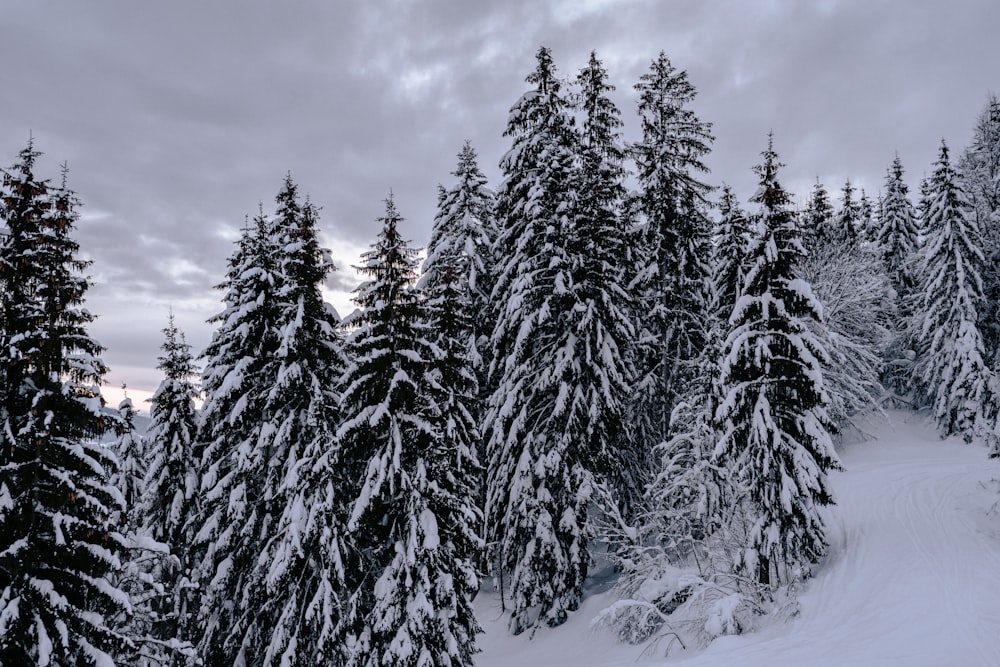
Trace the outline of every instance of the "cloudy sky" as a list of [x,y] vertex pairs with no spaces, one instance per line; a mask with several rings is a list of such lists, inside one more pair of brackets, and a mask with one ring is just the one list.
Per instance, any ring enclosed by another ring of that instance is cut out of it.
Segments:
[[39,174],[57,179],[61,162],[69,163],[69,182],[84,202],[78,236],[95,281],[87,304],[100,318],[91,331],[106,346],[110,385],[128,384],[134,396],[153,389],[161,378],[154,367],[170,307],[198,353],[212,336],[205,320],[221,308],[216,290],[238,229],[261,202],[268,211],[287,171],[322,209],[322,233],[342,269],[329,285],[331,301],[344,313],[356,280],[349,266],[373,239],[386,193],[393,190],[409,238],[422,247],[429,237],[438,183],[450,184],[457,151],[470,138],[494,186],[508,110],[524,90],[538,45],[550,46],[563,76],[574,77],[594,48],[611,74],[629,139],[637,138],[632,87],[662,49],[699,90],[694,109],[714,126],[715,148],[709,161],[713,183],[728,182],[744,200],[753,192],[752,167],[773,128],[787,186],[804,196],[818,176],[833,192],[848,178],[876,195],[888,163],[898,151],[913,186],[931,166],[942,138],[957,150],[966,144],[988,93],[1000,91],[1000,4],[992,0],[802,1],[731,0],[539,0],[197,1],[160,2],[0,0],[0,164],[11,165],[31,133],[43,153]]

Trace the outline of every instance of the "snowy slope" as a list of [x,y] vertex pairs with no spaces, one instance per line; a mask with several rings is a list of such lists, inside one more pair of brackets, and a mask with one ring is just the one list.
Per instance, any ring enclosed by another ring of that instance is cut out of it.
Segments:
[[847,471],[832,477],[838,504],[827,513],[832,553],[800,596],[801,614],[786,624],[775,624],[756,634],[718,639],[700,654],[663,660],[639,647],[618,644],[607,630],[590,628],[589,619],[614,599],[607,594],[596,595],[562,628],[539,630],[534,639],[506,636],[495,597],[481,595],[477,609],[487,634],[479,639],[483,651],[476,663],[482,667],[566,665],[576,667],[614,667],[641,663],[691,667],[816,666],[984,667],[1000,665],[1000,511],[998,489],[1000,464],[987,459],[985,447],[938,438],[931,423],[907,413],[893,412],[888,423],[873,424],[871,441],[845,446],[840,453]]

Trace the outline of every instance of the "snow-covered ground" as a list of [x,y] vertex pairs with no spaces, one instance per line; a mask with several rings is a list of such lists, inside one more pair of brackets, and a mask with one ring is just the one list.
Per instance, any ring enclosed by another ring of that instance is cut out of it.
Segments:
[[827,512],[831,553],[801,594],[799,615],[785,623],[773,623],[756,633],[719,639],[700,653],[663,660],[654,648],[619,644],[609,630],[591,627],[590,620],[614,599],[608,591],[592,595],[565,626],[539,630],[532,639],[507,635],[495,595],[480,595],[476,607],[487,634],[480,637],[477,665],[484,667],[518,666],[618,667],[638,663],[702,667],[840,667],[862,665],[869,667],[995,667],[1000,665],[1000,510],[998,490],[1000,463],[988,459],[984,446],[940,439],[926,419],[903,412],[891,412],[888,421],[870,425],[871,440],[841,447],[841,458],[847,470],[832,477],[838,505]]

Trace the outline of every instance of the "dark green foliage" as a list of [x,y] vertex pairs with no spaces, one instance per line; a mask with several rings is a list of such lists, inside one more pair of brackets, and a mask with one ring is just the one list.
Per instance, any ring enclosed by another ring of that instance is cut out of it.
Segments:
[[651,448],[668,437],[671,412],[690,371],[689,364],[703,347],[709,298],[709,260],[711,227],[707,215],[709,186],[698,179],[708,171],[703,161],[712,145],[711,124],[701,121],[690,108],[696,92],[684,71],[678,71],[662,51],[635,88],[639,96],[638,108],[643,138],[629,148],[637,166],[638,198],[634,204],[641,216],[634,257],[635,275],[631,282],[636,298],[638,346],[632,351],[638,380],[633,405],[637,446]]
[[790,207],[790,197],[777,180],[778,161],[770,139],[762,164],[754,169],[761,180],[755,200],[760,206],[758,235],[749,249],[742,297],[733,314],[731,331],[726,341],[721,373],[725,394],[717,414],[721,434],[714,456],[732,472],[736,481],[746,491],[751,527],[747,547],[737,560],[737,568],[766,585],[793,580],[808,573],[808,569],[826,550],[824,524],[817,507],[833,502],[826,481],[826,472],[839,467],[828,433],[827,398],[820,366],[827,357],[819,341],[811,332],[807,322],[820,320],[820,308],[807,283],[794,277],[794,269],[803,252],[796,218]]
[[100,384],[106,369],[99,357],[102,349],[85,331],[93,318],[81,305],[89,283],[82,274],[88,263],[77,258],[79,246],[71,237],[77,219],[75,194],[35,178],[33,171],[38,154],[29,143],[15,166],[4,172],[0,211],[8,232],[0,247],[0,296],[2,300],[0,420],[0,663],[7,665],[62,664],[86,665],[123,656],[133,648],[132,641],[109,625],[109,620],[130,610],[127,596],[109,582],[112,572],[120,567],[127,543],[112,521],[126,512],[122,497],[109,482],[116,465],[114,454],[98,441],[112,421],[101,409]]

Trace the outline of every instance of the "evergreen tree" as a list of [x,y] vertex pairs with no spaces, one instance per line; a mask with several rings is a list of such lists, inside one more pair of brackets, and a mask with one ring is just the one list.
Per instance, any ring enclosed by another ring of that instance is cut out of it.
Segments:
[[287,175],[277,201],[272,233],[278,253],[277,328],[278,344],[268,376],[275,378],[265,397],[264,408],[268,421],[259,441],[269,465],[262,498],[266,514],[273,521],[244,597],[246,619],[248,665],[312,665],[319,661],[341,662],[345,568],[358,562],[345,535],[345,491],[355,487],[356,480],[343,478],[335,429],[340,420],[337,383],[345,365],[337,319],[319,291],[334,266],[328,250],[320,247],[318,239],[318,211],[308,200],[300,207],[295,183]]
[[841,206],[834,223],[834,239],[838,242],[852,248],[862,240],[863,219],[861,202],[855,200],[855,189],[848,178],[841,191]]
[[904,303],[916,284],[913,273],[912,258],[918,248],[919,238],[919,224],[916,212],[908,196],[908,187],[903,178],[903,168],[900,160],[897,155],[886,174],[885,194],[882,199],[879,233],[876,241],[879,247],[883,264],[900,302]]
[[836,238],[836,226],[834,222],[834,209],[825,186],[817,178],[803,216],[803,228],[802,233],[804,247],[810,251],[818,247],[828,245]]
[[479,167],[477,153],[467,140],[458,155],[457,169],[452,173],[458,180],[450,189],[441,189],[437,210],[420,285],[421,289],[434,289],[435,283],[444,280],[440,275],[443,262],[450,267],[454,262],[462,284],[467,289],[472,311],[479,315],[472,321],[475,347],[472,351],[477,370],[484,364],[484,355],[488,352],[485,340],[492,332],[492,322],[487,318],[492,308],[490,295],[493,281],[492,248],[497,234],[495,214],[495,195],[487,186],[487,180]]
[[[984,312],[995,313],[1000,309],[1000,234],[1000,99],[995,95],[990,95],[984,109],[977,120],[972,143],[966,150],[959,163],[963,186],[970,200],[982,234],[984,253],[987,259],[982,276],[985,301]],[[979,326],[983,335],[986,358],[995,371],[1000,371],[1000,318],[983,317]]]
[[719,204],[720,219],[714,233],[715,241],[712,256],[712,294],[716,321],[725,329],[742,289],[745,270],[744,262],[751,236],[751,226],[745,212],[741,209],[734,193],[728,185],[724,185]]
[[566,429],[572,385],[572,356],[564,349],[569,338],[570,314],[575,304],[572,261],[569,252],[574,223],[577,143],[574,129],[549,50],[543,47],[537,53],[537,68],[526,80],[534,87],[512,109],[506,133],[513,145],[500,164],[505,177],[498,194],[498,218],[501,228],[497,246],[498,280],[493,293],[498,303],[498,318],[492,341],[496,353],[491,370],[493,388],[485,421],[488,448],[487,537],[498,582],[513,611],[509,628],[516,634],[537,623],[561,624],[579,604],[588,565],[587,543],[590,531],[586,516],[592,485],[582,441]]
[[760,204],[758,234],[748,252],[748,268],[743,289],[732,318],[721,369],[725,395],[717,414],[721,434],[713,456],[731,471],[748,496],[747,512],[753,521],[746,548],[738,558],[736,567],[766,586],[807,574],[809,565],[816,562],[827,547],[819,507],[833,502],[826,481],[826,472],[839,466],[830,439],[821,365],[827,356],[806,323],[821,320],[821,310],[808,284],[794,276],[794,269],[803,252],[796,217],[790,209],[790,198],[776,178],[780,165],[770,137],[763,164],[755,168],[761,183],[754,201]]
[[169,545],[175,560],[161,561],[158,578],[166,588],[166,597],[158,609],[159,618],[153,633],[161,639],[182,636],[181,620],[197,611],[192,601],[191,560],[190,546],[193,538],[191,529],[197,509],[198,465],[195,458],[196,432],[195,400],[200,393],[193,379],[198,372],[191,351],[171,312],[167,326],[163,331],[165,337],[157,368],[165,375],[151,399],[150,422],[145,439],[148,459],[144,482],[144,492],[137,516],[153,539]]
[[638,446],[650,448],[668,438],[670,413],[684,384],[684,366],[698,355],[704,341],[704,320],[708,305],[710,223],[705,213],[710,187],[697,179],[708,170],[702,161],[712,146],[711,124],[699,120],[689,106],[697,93],[684,72],[676,69],[662,51],[635,87],[639,96],[638,111],[644,137],[630,148],[636,164],[639,193],[636,205],[642,217],[636,256],[638,262],[634,279],[640,344],[634,352],[637,376],[635,417]]
[[944,435],[961,434],[968,441],[972,438],[980,418],[988,374],[983,358],[984,348],[979,326],[979,309],[983,301],[982,274],[985,260],[979,226],[957,175],[950,162],[947,146],[942,142],[939,158],[930,180],[927,216],[923,225],[927,232],[918,315],[920,346],[917,370],[919,382],[924,383],[939,428]]
[[373,248],[362,255],[364,264],[356,268],[371,279],[356,290],[355,302],[361,308],[348,323],[354,328],[346,341],[350,362],[343,380],[343,407],[345,419],[338,432],[351,471],[361,466],[362,487],[350,515],[349,527],[367,562],[351,576],[362,579],[352,583],[358,594],[354,601],[348,665],[438,665],[471,664],[474,633],[479,630],[468,604],[476,582],[472,562],[476,537],[467,513],[473,508],[468,475],[475,473],[476,462],[472,450],[442,434],[438,404],[432,399],[435,385],[428,368],[435,365],[435,349],[428,340],[419,294],[412,286],[416,278],[416,254],[399,235],[398,225],[401,220],[391,197],[387,201],[380,236]]
[[202,382],[205,400],[199,415],[198,453],[200,457],[201,498],[199,512],[192,527],[195,536],[193,554],[196,580],[200,597],[200,611],[185,635],[198,638],[199,654],[207,664],[232,665],[243,650],[246,630],[241,624],[243,612],[257,609],[240,605],[266,539],[271,518],[263,515],[263,486],[269,463],[260,443],[265,431],[266,397],[276,378],[267,374],[280,342],[277,329],[278,252],[274,246],[271,221],[261,212],[243,233],[232,259],[226,281],[218,287],[225,290],[224,310],[209,320],[218,327],[204,355],[206,359]]
[[[475,317],[470,320],[466,352],[476,376],[476,394],[468,397],[462,404],[470,410],[477,427],[482,421],[488,386],[487,372],[492,355],[489,339],[494,327],[494,306],[491,295],[494,280],[493,247],[496,239],[495,194],[486,187],[486,178],[479,168],[476,153],[467,140],[458,156],[458,166],[453,174],[459,180],[450,189],[440,188],[438,205],[422,275],[417,286],[421,289],[433,293],[446,285],[463,290],[464,294],[461,298]],[[476,485],[480,508],[485,507],[485,484],[480,479]],[[478,461],[485,458],[484,444],[480,441],[475,447]],[[456,330],[453,335],[460,335],[463,330]]]
[[432,374],[437,411],[434,416],[438,435],[433,458],[441,470],[432,470],[437,486],[446,491],[448,512],[437,518],[442,544],[439,548],[442,559],[437,568],[450,572],[449,576],[441,578],[435,604],[445,622],[445,631],[454,647],[449,658],[454,665],[471,665],[475,650],[474,637],[480,630],[470,603],[479,587],[475,563],[483,552],[481,504],[478,497],[484,481],[476,449],[482,442],[478,424],[471,409],[479,392],[469,347],[475,322],[468,289],[463,286],[463,274],[460,263],[443,256],[432,264],[442,280],[426,292],[430,329],[434,336],[436,351]]
[[0,433],[0,663],[7,665],[112,665],[135,648],[131,640],[110,625],[112,618],[130,611],[129,598],[109,580],[120,566],[127,542],[111,519],[126,512],[121,495],[109,481],[117,463],[113,453],[98,441],[111,422],[102,412],[99,386],[107,369],[99,357],[102,348],[85,330],[94,317],[80,306],[90,283],[82,274],[89,263],[78,258],[79,246],[71,237],[78,216],[76,196],[64,186],[56,189],[33,175],[37,153],[29,142],[12,168],[3,173],[0,214],[9,232],[0,246],[0,294],[2,315],[2,429]]
[[908,196],[908,188],[903,178],[903,168],[898,155],[886,173],[885,190],[880,206],[879,230],[875,241],[883,267],[894,293],[893,303],[895,314],[893,325],[893,334],[885,354],[886,361],[884,383],[898,393],[904,395],[910,391],[912,373],[911,362],[913,343],[910,325],[914,295],[917,285],[919,237],[920,224],[915,210]]
[[582,121],[579,133],[579,165],[576,209],[568,247],[572,281],[570,289],[573,303],[567,315],[557,365],[564,368],[561,383],[570,396],[563,428],[569,445],[578,449],[582,465],[600,482],[606,474],[623,504],[631,505],[638,501],[638,492],[647,470],[648,454],[623,442],[620,436],[628,431],[626,426],[631,374],[625,357],[635,337],[632,319],[633,313],[626,272],[628,244],[623,216],[625,196],[625,151],[620,136],[620,112],[608,96],[615,89],[607,82],[608,74],[593,51],[587,65],[578,75]]
[[[113,425],[119,437],[113,446],[118,462],[117,468],[111,479],[123,496],[128,514],[120,517],[120,524],[136,528],[139,515],[138,507],[144,492],[144,477],[147,464],[144,439],[136,432],[134,420],[136,413],[132,400],[126,396],[118,405],[118,418]],[[127,389],[123,383],[122,390]]]
[[301,204],[296,184],[287,175],[276,199],[275,217],[257,216],[253,233],[245,232],[226,285],[226,310],[214,319],[221,324],[209,348],[204,381],[206,401],[202,414],[204,508],[196,542],[206,545],[199,571],[206,584],[199,623],[204,629],[199,646],[211,663],[260,665],[301,663],[300,645],[333,657],[339,649],[339,600],[329,596],[340,591],[343,513],[329,501],[335,463],[336,381],[342,366],[335,317],[320,295],[319,288],[333,267],[328,252],[319,247],[317,235],[318,210],[308,202]]

